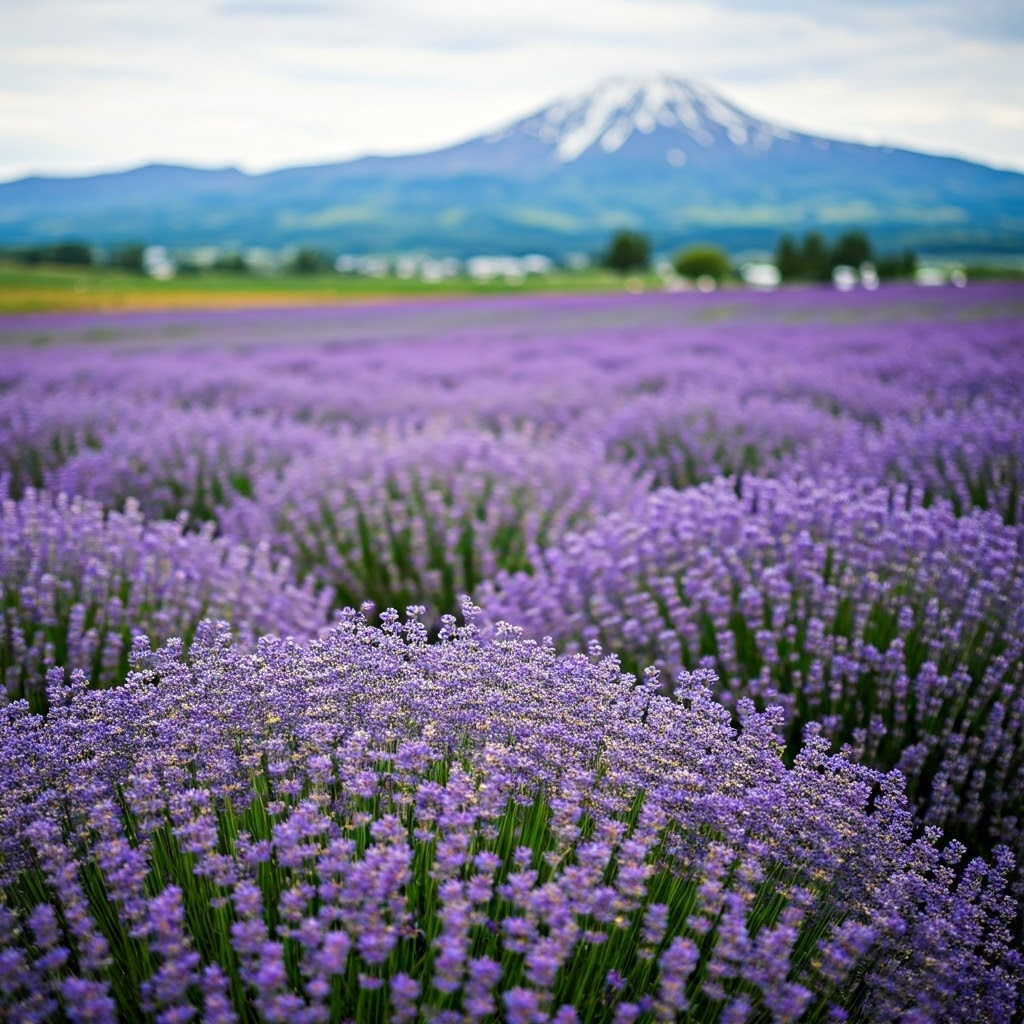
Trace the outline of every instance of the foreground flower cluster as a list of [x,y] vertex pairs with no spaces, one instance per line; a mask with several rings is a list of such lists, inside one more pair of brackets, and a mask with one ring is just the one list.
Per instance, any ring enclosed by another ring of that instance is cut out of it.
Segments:
[[863,490],[804,482],[747,479],[738,494],[732,481],[652,494],[643,510],[609,518],[543,554],[532,574],[500,575],[479,593],[492,616],[518,623],[535,637],[552,636],[564,650],[584,650],[593,639],[617,652],[633,672],[656,664],[670,682],[680,670],[712,663],[723,675],[720,697],[731,705],[744,696],[786,707],[788,745],[795,754],[805,725],[814,722],[838,745],[850,745],[860,759],[884,770],[897,767],[905,774],[925,820],[961,837],[975,852],[1006,842],[1024,857],[1024,661],[1024,549],[1019,531],[991,512],[975,511],[958,519],[947,505],[904,507],[904,496],[882,488]]
[[0,334],[0,855],[0,1019],[190,1021],[756,1021],[988,1022],[1024,1019],[1020,949],[1024,930],[1024,371],[1019,288],[984,286],[963,291],[547,298],[278,313],[120,317],[104,323],[101,347],[92,321],[21,318]]
[[739,731],[711,696],[706,672],[682,677],[677,701],[663,696],[653,675],[638,683],[597,651],[566,659],[505,629],[490,643],[448,619],[436,644],[417,620],[388,616],[379,630],[352,613],[309,646],[266,638],[253,653],[232,646],[226,625],[203,624],[186,658],[181,644],[133,652],[138,670],[121,689],[97,693],[51,675],[51,711],[44,720],[13,704],[0,717],[1,848],[7,907],[0,907],[0,998],[11,1019],[187,1019],[513,1021],[747,1020],[753,1010],[779,1021],[867,1019],[1011,1021],[1016,1011],[1021,959],[1008,945],[1014,905],[1004,892],[1009,853],[956,873],[957,846],[940,851],[933,831],[915,840],[899,774],[882,776],[832,754],[813,732],[789,769],[780,758],[780,714],[741,702]]

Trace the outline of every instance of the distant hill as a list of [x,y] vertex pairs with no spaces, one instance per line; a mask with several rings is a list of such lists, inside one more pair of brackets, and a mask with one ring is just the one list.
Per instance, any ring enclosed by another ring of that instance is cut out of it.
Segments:
[[772,245],[782,230],[865,228],[880,249],[911,247],[928,252],[1011,252],[1024,250],[1024,175],[961,160],[899,149],[831,140],[789,130],[749,115],[712,90],[679,78],[657,75],[644,78],[612,78],[581,95],[558,101],[502,129],[435,152],[371,158],[250,175],[235,169],[208,170],[156,165],[118,173],[74,178],[34,177],[0,185],[0,246],[77,238],[104,245],[135,241],[173,246],[224,244],[277,247],[298,243],[354,253],[424,250],[438,255],[538,251],[554,256],[598,249],[616,227],[648,230],[660,250],[698,239],[714,240],[734,249]]

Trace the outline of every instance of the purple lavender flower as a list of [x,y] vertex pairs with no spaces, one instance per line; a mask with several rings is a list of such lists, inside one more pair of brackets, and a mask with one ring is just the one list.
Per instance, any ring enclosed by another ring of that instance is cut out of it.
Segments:
[[[1015,1020],[1022,1018],[1019,920],[1024,712],[1020,459],[1024,358],[1013,289],[986,287],[925,295],[895,288],[871,295],[571,297],[208,317],[195,337],[187,314],[106,320],[127,335],[104,346],[78,344],[96,324],[81,317],[0,324],[0,495],[11,495],[0,522],[0,663],[10,696],[34,699],[0,709],[0,1016],[13,1019],[324,1020],[671,1020],[683,1012],[710,1019]],[[375,601],[380,629],[347,610],[322,638],[321,583],[338,606]],[[458,595],[472,591],[498,625],[479,634]],[[35,332],[62,332],[59,346],[20,345]]]
[[980,510],[957,518],[948,506],[906,507],[885,489],[791,479],[747,480],[738,495],[732,481],[653,494],[638,513],[609,516],[597,526],[546,552],[532,574],[500,575],[478,593],[490,619],[514,621],[533,637],[552,636],[562,649],[581,652],[592,640],[619,653],[625,666],[639,674],[649,662],[658,666],[669,689],[678,671],[711,663],[720,674],[719,694],[742,721],[748,697],[758,706],[778,704],[789,714],[788,750],[795,752],[806,724],[817,721],[837,744],[848,744],[851,755],[884,770],[901,768],[925,818],[970,841],[972,852],[991,852],[998,843],[1011,843],[1023,861],[1024,849],[1016,823],[1024,812],[1021,723],[1024,719],[1024,559],[1018,530]]
[[[937,828],[917,839],[901,782],[831,753],[813,729],[791,768],[780,757],[773,713],[748,710],[739,731],[710,693],[708,671],[681,678],[678,700],[620,673],[612,657],[562,656],[507,629],[484,643],[466,606],[467,624],[442,643],[424,644],[420,625],[388,619],[379,630],[350,612],[326,635],[306,645],[265,637],[254,654],[233,644],[224,626],[202,624],[188,653],[176,642],[147,655],[148,671],[161,681],[79,694],[41,719],[16,703],[0,711],[0,780],[9,799],[0,806],[0,886],[16,894],[37,865],[79,964],[51,997],[63,1011],[72,992],[97,1013],[195,1015],[204,1004],[224,1020],[251,1004],[265,1020],[461,1012],[476,1022],[501,1011],[508,1019],[585,1018],[601,1006],[621,1019],[719,1000],[741,982],[753,1005],[786,1017],[842,1005],[842,979],[857,975],[851,996],[869,1020],[918,1011],[955,1020],[1010,1020],[1019,1010],[1021,962],[1009,936],[1017,905],[1006,890],[1012,855],[955,868],[963,847],[942,848]],[[29,964],[60,938],[36,897],[1,923],[0,964]],[[124,980],[108,989],[100,980],[112,964],[96,922],[109,921],[111,893],[124,916],[123,948],[141,897],[152,955],[121,962]],[[130,857],[115,854],[117,836],[175,881],[150,898]],[[429,824],[432,835],[467,834],[469,855],[441,864],[441,842],[415,838]],[[481,873],[495,873],[491,898],[470,898],[471,883]],[[330,757],[340,781],[324,784],[317,757]],[[377,776],[372,790],[344,788],[367,773]],[[594,837],[565,841],[574,822]],[[651,955],[640,958],[632,934]],[[608,984],[582,985],[591,974]]]
[[95,687],[124,682],[133,641],[145,632],[158,642],[175,636],[190,640],[200,619],[211,616],[232,619],[242,640],[252,642],[262,633],[281,631],[303,637],[315,633],[327,616],[324,602],[311,588],[292,584],[288,565],[273,561],[264,548],[251,549],[214,537],[211,530],[186,535],[181,522],[146,522],[131,503],[124,513],[106,513],[96,503],[30,492],[19,502],[5,501],[0,509],[0,585],[3,595],[0,629],[0,664],[7,700],[28,696],[36,708],[44,702],[46,670],[53,666],[83,670]]
[[312,455],[294,460],[284,473],[268,472],[256,478],[252,500],[237,502],[221,516],[225,532],[253,544],[267,539],[295,565],[298,573],[332,589],[338,606],[371,600],[381,609],[426,603],[434,613],[458,611],[459,598],[500,569],[528,569],[541,549],[571,530],[588,524],[599,514],[640,498],[646,482],[606,462],[599,446],[520,430],[493,433],[441,425],[418,429],[369,431],[355,438],[327,439]]

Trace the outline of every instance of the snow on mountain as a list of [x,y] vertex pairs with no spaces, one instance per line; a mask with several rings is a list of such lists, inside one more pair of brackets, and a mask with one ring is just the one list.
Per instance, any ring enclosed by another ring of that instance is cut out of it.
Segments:
[[644,77],[617,77],[604,80],[595,89],[557,102],[487,137],[489,142],[501,142],[518,133],[536,138],[553,147],[559,163],[570,163],[597,145],[605,153],[617,152],[634,134],[647,135],[663,129],[673,136],[673,146],[666,150],[666,160],[677,165],[685,162],[686,145],[713,146],[719,139],[738,147],[770,148],[775,140],[793,138],[792,133],[747,114],[710,89],[683,79],[661,74]]

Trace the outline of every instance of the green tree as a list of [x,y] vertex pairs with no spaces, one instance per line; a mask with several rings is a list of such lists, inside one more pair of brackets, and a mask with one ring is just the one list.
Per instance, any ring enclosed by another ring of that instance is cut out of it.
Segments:
[[93,262],[92,252],[89,246],[84,243],[76,241],[68,241],[53,245],[48,251],[48,260],[56,264],[83,266],[90,266]]
[[130,244],[119,247],[112,255],[112,264],[120,269],[138,272],[143,270],[144,245],[139,244]]
[[87,266],[93,264],[93,254],[89,246],[79,241],[66,241],[49,245],[20,247],[12,251],[11,257],[21,263],[33,266],[43,264],[56,264],[78,266]]
[[907,248],[903,253],[884,256],[877,261],[877,269],[880,279],[896,279],[913,277],[917,264],[916,252]]
[[326,257],[320,251],[313,248],[305,247],[299,249],[290,260],[287,268],[290,272],[307,274],[316,273],[328,269],[330,264]]
[[728,256],[722,249],[710,244],[698,244],[685,249],[676,256],[674,263],[676,271],[684,277],[695,278],[706,276],[721,281],[730,274],[731,266]]
[[832,270],[831,255],[821,234],[817,232],[808,232],[804,237],[800,253],[801,277],[813,280],[829,280]]
[[646,270],[650,264],[651,252],[651,242],[646,234],[630,230],[624,229],[615,232],[602,259],[603,265],[620,273]]
[[783,234],[780,238],[776,247],[775,256],[775,262],[781,276],[785,280],[802,277],[803,267],[800,249],[795,239],[790,234]]
[[249,266],[244,257],[240,252],[234,251],[230,251],[219,254],[213,265],[214,270],[236,273],[243,273],[248,272]]
[[840,236],[832,249],[830,258],[832,266],[845,265],[856,267],[863,263],[873,261],[873,253],[870,241],[866,233],[862,231],[850,231]]

